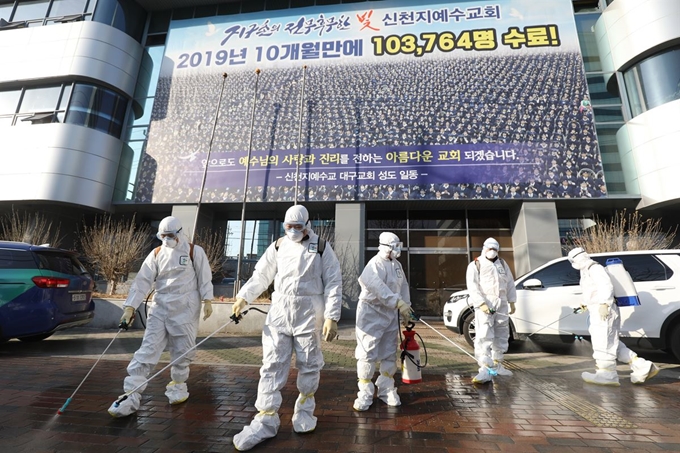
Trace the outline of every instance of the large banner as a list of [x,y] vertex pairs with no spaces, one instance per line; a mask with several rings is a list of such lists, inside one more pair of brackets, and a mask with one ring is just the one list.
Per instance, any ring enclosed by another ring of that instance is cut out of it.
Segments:
[[202,202],[278,201],[321,200],[501,198],[583,198],[606,196],[599,150],[570,0],[505,0],[455,3],[428,0],[368,2],[176,21],[171,25],[151,118],[148,140],[137,180],[135,199],[140,202],[195,203],[202,192]]

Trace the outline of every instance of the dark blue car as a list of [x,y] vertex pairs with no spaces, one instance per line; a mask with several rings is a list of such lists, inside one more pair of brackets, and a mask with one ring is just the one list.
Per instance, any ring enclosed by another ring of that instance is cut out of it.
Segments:
[[24,341],[40,341],[52,335],[55,331],[89,323],[94,318],[94,304],[92,300],[93,280],[74,252],[54,248],[32,245],[24,243],[0,241],[0,342],[15,338]]

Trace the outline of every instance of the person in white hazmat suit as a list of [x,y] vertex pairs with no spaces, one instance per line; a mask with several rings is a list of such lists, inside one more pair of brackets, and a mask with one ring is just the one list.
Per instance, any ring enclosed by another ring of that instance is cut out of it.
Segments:
[[[213,287],[211,270],[205,251],[198,245],[191,245],[185,235],[180,233],[182,228],[181,222],[175,217],[166,217],[160,223],[157,236],[163,243],[161,247],[151,251],[144,261],[132,284],[127,298],[123,305],[125,311],[120,321],[129,326],[135,311],[142,303],[155,282],[155,292],[148,308],[147,323],[141,346],[135,353],[127,368],[128,375],[124,381],[124,391],[127,393],[143,383],[154,368],[167,344],[172,361],[195,346],[202,300],[204,309],[204,321],[212,314]],[[171,404],[178,404],[187,400],[189,395],[186,383],[189,375],[189,366],[196,352],[192,350],[171,367],[171,382],[167,385],[165,394]],[[119,404],[114,403],[108,410],[113,417],[122,417],[130,415],[139,409],[144,385]]]
[[325,341],[332,341],[337,335],[337,322],[340,318],[342,299],[342,282],[340,264],[331,246],[314,233],[309,224],[309,215],[305,206],[297,205],[287,209],[284,221],[285,237],[271,244],[256,265],[253,275],[238,293],[232,311],[237,318],[246,305],[252,302],[274,282],[274,290],[262,334],[263,358],[255,406],[258,411],[251,423],[232,439],[236,450],[244,451],[277,434],[280,424],[278,412],[282,402],[281,390],[287,381],[290,369],[292,351],[296,354],[297,384],[299,395],[295,403],[292,421],[294,431],[298,433],[312,432],[316,427],[317,419],[313,414],[316,404],[314,394],[319,386],[320,372],[324,365],[321,343],[322,336]]
[[590,258],[583,248],[578,247],[571,250],[568,254],[568,258],[573,268],[580,271],[580,286],[582,290],[584,304],[590,313],[589,324],[589,330],[596,367],[596,373],[583,372],[582,377],[585,382],[602,385],[620,386],[616,365],[617,360],[629,364],[632,371],[630,377],[632,384],[640,384],[656,375],[659,370],[652,362],[637,356],[637,354],[626,347],[619,339],[621,322],[619,307],[615,304],[613,284],[609,275],[603,266]]
[[[412,313],[410,300],[409,287],[401,264],[397,259],[401,253],[402,244],[397,235],[390,232],[382,232],[379,237],[379,251],[367,264],[359,278],[361,289],[356,314],[356,335],[357,345],[355,351],[359,391],[352,407],[358,411],[367,411],[372,404],[376,385],[378,389],[378,398],[390,406],[399,406],[401,401],[394,384],[394,375],[397,369],[398,328],[399,330],[398,313],[404,326],[409,322]],[[375,385],[371,382],[378,362],[380,363],[380,374]]]
[[508,348],[509,336],[509,314],[513,314],[515,310],[516,293],[514,279],[510,269],[506,262],[498,256],[500,245],[494,238],[487,238],[483,244],[482,255],[469,264],[466,273],[466,281],[470,299],[475,311],[475,320],[476,336],[474,342],[475,356],[479,365],[479,372],[473,379],[473,383],[485,383],[491,381],[493,375],[512,376],[512,372],[506,369],[502,364],[503,357]]

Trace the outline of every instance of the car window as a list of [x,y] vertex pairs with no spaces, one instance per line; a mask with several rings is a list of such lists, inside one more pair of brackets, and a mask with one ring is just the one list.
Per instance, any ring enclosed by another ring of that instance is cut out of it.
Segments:
[[46,252],[35,252],[40,262],[40,268],[71,275],[81,275],[86,272],[86,271],[82,265],[76,258],[64,253]]
[[580,277],[580,273],[573,268],[567,260],[562,260],[545,268],[540,270],[533,274],[528,276],[528,278],[532,278],[539,279],[545,288],[552,287],[573,286],[579,284]]
[[0,250],[0,269],[36,269],[37,266],[30,252],[18,250]]
[[[624,267],[627,270],[634,282],[662,281],[667,280],[673,275],[673,271],[654,256],[649,254],[641,254],[639,255],[624,255],[616,257],[621,259]],[[606,260],[615,256],[594,257],[593,259],[603,265],[606,265]]]

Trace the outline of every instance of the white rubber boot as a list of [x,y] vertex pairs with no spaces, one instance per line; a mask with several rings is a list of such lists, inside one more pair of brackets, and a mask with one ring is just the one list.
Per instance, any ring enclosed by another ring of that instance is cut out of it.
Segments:
[[480,367],[479,372],[472,380],[473,383],[478,384],[483,384],[491,381],[492,377],[487,367]]
[[245,426],[242,431],[233,437],[233,444],[237,451],[246,451],[251,449],[256,445],[269,438],[274,437],[277,433],[280,426],[280,420],[277,412],[270,412],[261,411],[254,418],[249,425]]
[[508,376],[513,376],[513,372],[505,368],[501,362],[499,361],[494,361],[494,368],[496,372],[499,376],[505,376],[510,377]]
[[642,358],[637,357],[632,361],[631,366],[632,372],[630,376],[631,383],[636,384],[640,384],[650,379],[658,374],[659,368],[652,362]]
[[119,418],[128,416],[135,412],[139,409],[141,401],[141,394],[135,392],[130,395],[123,401],[119,404],[116,402],[113,403],[108,410],[109,414],[115,418]]
[[582,372],[582,378],[585,382],[598,385],[609,386],[620,386],[618,375],[615,366],[604,369],[597,368],[596,373]]
[[353,405],[353,409],[357,411],[365,411],[369,409],[373,402],[375,387],[371,380],[375,372],[375,364],[367,362],[363,360],[358,360],[357,365],[358,385],[359,391]]
[[188,399],[189,395],[186,383],[179,383],[172,381],[166,386],[166,390],[165,394],[169,401],[170,405],[178,404],[182,403]]

